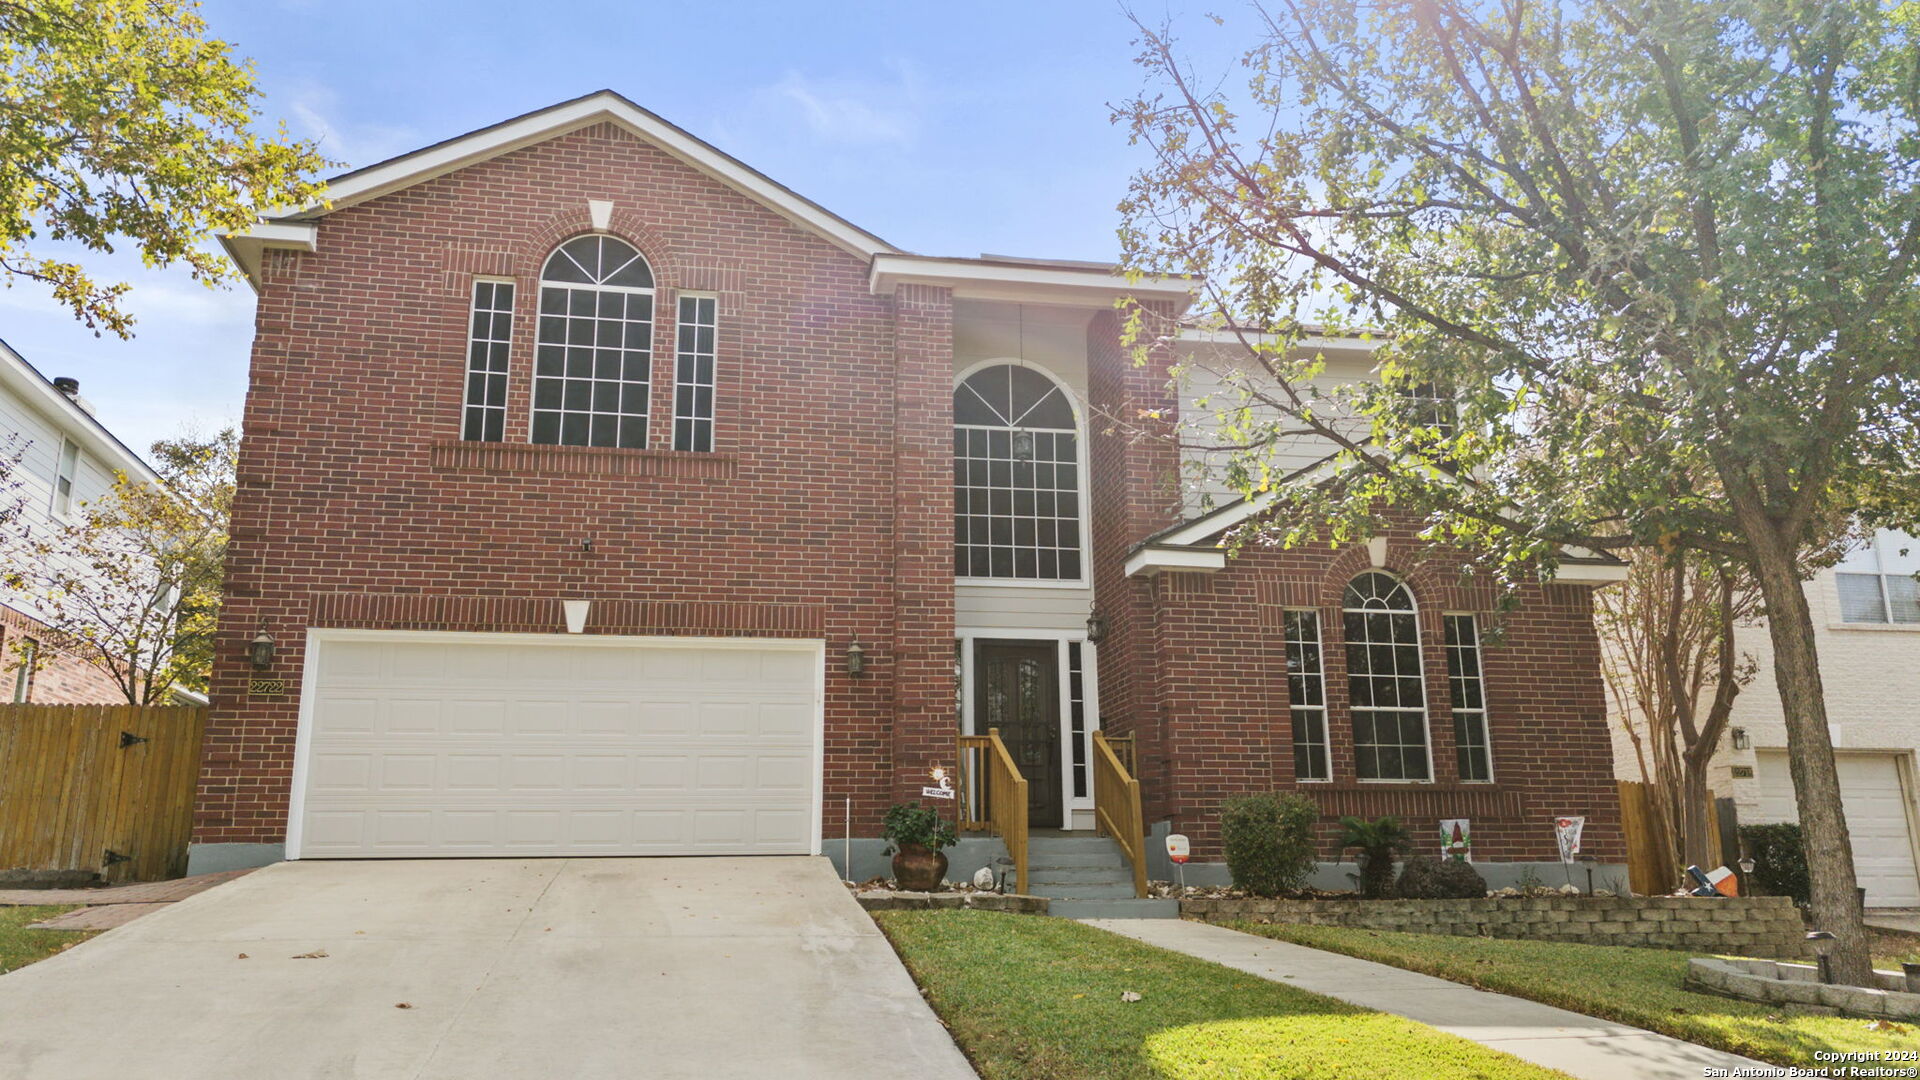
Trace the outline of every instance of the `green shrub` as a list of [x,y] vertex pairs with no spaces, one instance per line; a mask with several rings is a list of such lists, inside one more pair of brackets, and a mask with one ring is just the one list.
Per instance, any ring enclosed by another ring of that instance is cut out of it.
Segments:
[[1405,861],[1394,890],[1398,897],[1411,899],[1452,899],[1480,898],[1486,895],[1487,885],[1484,879],[1470,864],[1460,860],[1413,856]]
[[886,815],[881,838],[889,842],[889,854],[898,845],[919,845],[936,851],[957,844],[957,835],[952,824],[944,819],[936,809],[916,803],[893,804]]
[[1745,852],[1755,860],[1754,880],[1767,894],[1792,897],[1799,905],[1808,905],[1810,898],[1810,880],[1801,828],[1797,823],[1742,825],[1739,830]]
[[1368,899],[1386,898],[1394,882],[1394,855],[1411,848],[1411,836],[1395,817],[1387,815],[1371,821],[1347,815],[1339,821],[1342,827],[1341,850],[1359,848],[1359,883],[1361,897]]
[[1314,830],[1320,812],[1312,799],[1296,794],[1262,794],[1227,799],[1221,809],[1222,840],[1233,885],[1259,896],[1274,896],[1300,887],[1318,864]]

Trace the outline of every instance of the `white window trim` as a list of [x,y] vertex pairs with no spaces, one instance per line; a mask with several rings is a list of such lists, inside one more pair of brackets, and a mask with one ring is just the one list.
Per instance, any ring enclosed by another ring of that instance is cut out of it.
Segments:
[[[1332,761],[1333,724],[1327,698],[1325,652],[1328,644],[1321,609],[1309,607],[1283,608],[1283,612],[1305,612],[1314,616],[1316,626],[1318,667],[1317,675],[1320,680],[1322,702],[1317,706],[1304,706],[1293,702],[1289,685],[1288,701],[1289,751],[1293,749],[1292,710],[1297,709],[1319,711],[1321,719],[1323,743],[1322,748],[1322,763],[1325,777],[1302,777],[1296,774],[1294,778],[1297,784],[1331,784],[1334,780]],[[1282,633],[1283,654],[1291,645],[1283,620]],[[1289,671],[1283,677],[1291,676]]]
[[[1074,813],[1094,810],[1092,775],[1092,733],[1101,729],[1098,692],[1097,647],[1087,641],[1085,629],[1077,630],[969,627],[956,629],[955,635],[960,641],[962,700],[961,734],[982,734],[975,725],[975,649],[977,640],[1046,641],[1055,642],[1060,722],[1062,819],[1064,830],[1073,830]],[[1082,673],[1086,725],[1083,735],[1086,740],[1089,775],[1088,796],[1076,798],[1072,793],[1072,729],[1068,644],[1076,642],[1081,645]]]
[[671,427],[667,434],[668,448],[676,450],[678,424],[682,418],[678,412],[679,367],[680,356],[679,339],[681,303],[686,300],[711,300],[714,305],[714,345],[712,357],[714,372],[713,384],[709,387],[713,394],[712,414],[705,419],[709,429],[709,448],[705,451],[686,451],[706,453],[718,452],[719,430],[718,420],[720,349],[720,297],[715,291],[683,290],[674,294],[674,334]]
[[[507,371],[509,390],[508,416],[503,418],[501,442],[505,442],[510,429],[511,375],[513,363],[512,335],[518,330],[522,298],[518,278],[490,275],[475,275],[470,279],[467,296],[467,308],[466,349],[463,374],[466,380],[473,374],[471,353],[473,342],[472,320],[475,307],[477,286],[483,283],[508,286],[512,291],[512,301],[508,308],[509,328]],[[464,438],[468,411],[471,407],[467,401],[468,386],[463,378],[460,421],[460,433]],[[528,435],[531,439],[531,419],[529,415]],[[537,322],[534,328],[537,337]]]
[[[1427,672],[1425,663],[1423,634],[1421,628],[1419,602],[1410,584],[1402,577],[1383,568],[1375,567],[1356,574],[1377,573],[1390,577],[1401,585],[1409,599],[1415,627],[1414,642],[1418,667],[1421,676],[1422,706],[1418,711],[1421,716],[1429,775],[1424,778],[1362,778],[1357,775],[1357,738],[1353,738],[1355,707],[1351,700],[1351,669],[1347,671],[1348,685],[1347,718],[1350,735],[1356,752],[1355,773],[1357,784],[1434,784],[1436,772],[1432,748],[1431,687],[1426,683]],[[1371,609],[1354,609],[1346,607],[1343,601],[1341,608],[1343,661],[1348,647],[1344,615],[1349,612],[1364,613]],[[1400,708],[1376,709],[1369,707],[1367,711],[1412,712],[1416,710]]]
[[[55,461],[49,510],[50,515],[61,522],[71,519],[76,498],[76,491],[83,458],[81,448],[76,441],[63,435]],[[65,472],[70,450],[72,459],[71,472]],[[66,486],[64,494],[61,486],[64,479]]]
[[[1475,677],[1479,685],[1482,704],[1478,710],[1458,710],[1470,713],[1477,713],[1481,720],[1482,732],[1486,744],[1487,780],[1460,779],[1460,783],[1488,785],[1498,783],[1498,774],[1496,769],[1491,726],[1491,711],[1488,693],[1488,685],[1484,671],[1484,642],[1477,612],[1442,611],[1442,622],[1441,648],[1445,651],[1445,618],[1466,618],[1471,620],[1474,632],[1474,645]],[[1456,711],[1451,708],[1451,685],[1449,685],[1449,715]]]
[[[525,429],[527,445],[574,445],[558,442],[550,444],[536,443],[534,437],[536,414],[541,411],[534,406],[540,377],[538,367],[542,294],[549,287],[572,290],[609,291],[650,296],[654,300],[649,321],[648,377],[645,397],[647,410],[643,417],[646,433],[644,444],[639,448],[605,447],[586,447],[601,450],[652,450],[658,442],[656,395],[658,391],[657,364],[659,357],[659,329],[658,276],[654,274],[652,262],[640,248],[624,237],[606,230],[592,230],[569,236],[555,244],[542,262],[534,283],[533,314],[533,351],[529,361],[529,397]],[[610,237],[632,246],[656,283],[655,287],[630,287],[547,280],[544,275],[546,264],[569,243],[588,235]],[[563,427],[567,410],[560,409]],[[516,307],[520,301],[516,292]]]
[[[1091,479],[1089,474],[1085,415],[1080,398],[1064,380],[1045,366],[1018,357],[1000,357],[974,362],[956,374],[952,390],[955,394],[968,377],[989,367],[1010,365],[1028,368],[1039,372],[1058,387],[1074,413],[1079,516],[1080,577],[1073,579],[985,578],[955,575],[955,585],[1011,588],[1086,589],[1092,586],[1090,520]],[[955,424],[951,427],[973,426]]]

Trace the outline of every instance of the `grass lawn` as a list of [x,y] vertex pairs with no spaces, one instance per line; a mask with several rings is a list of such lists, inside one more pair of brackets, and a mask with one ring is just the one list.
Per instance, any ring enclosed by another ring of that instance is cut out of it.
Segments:
[[[1372,1012],[1063,919],[969,911],[875,912],[875,917],[962,1048],[986,1080],[1119,1080],[1123,1078],[1175,1078],[1179,1080],[1378,1080],[1383,1077],[1418,1077],[1424,1080],[1566,1080],[1563,1075],[1403,1018]],[[1122,1001],[1125,991],[1141,994],[1139,1002]]]
[[73,905],[53,906],[0,906],[0,975],[55,954],[92,936],[94,931],[27,930],[27,925],[73,909]]
[[1920,962],[1920,933],[1868,927],[1875,967],[1880,969],[1898,971],[1902,962]]
[[1688,991],[1682,988],[1688,953],[1670,950],[1381,932],[1349,928],[1241,923],[1235,929],[1393,965],[1664,1033],[1678,1038],[1783,1065],[1814,1066],[1814,1051],[1860,1051],[1911,1050],[1920,1040],[1920,1027],[1903,1023],[1883,1032],[1856,1018],[1826,1016]]

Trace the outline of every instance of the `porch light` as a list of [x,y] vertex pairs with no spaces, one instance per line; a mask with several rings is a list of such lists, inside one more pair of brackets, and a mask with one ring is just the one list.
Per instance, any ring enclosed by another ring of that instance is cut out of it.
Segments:
[[1091,610],[1086,622],[1086,640],[1090,643],[1097,644],[1106,638],[1108,631],[1108,618],[1095,606]]
[[260,631],[249,643],[247,654],[253,668],[257,670],[265,670],[271,667],[275,655],[276,647],[274,640],[264,627]]
[[851,676],[859,676],[864,673],[866,665],[865,650],[856,638],[847,648],[844,655],[844,668],[846,673]]
[[1730,733],[1731,747],[1736,750],[1745,750],[1750,748],[1751,740],[1747,729],[1740,727],[1733,727]]
[[1035,454],[1035,444],[1034,435],[1031,431],[1017,430],[1012,433],[1012,456],[1015,461],[1024,462],[1030,462],[1034,460]]

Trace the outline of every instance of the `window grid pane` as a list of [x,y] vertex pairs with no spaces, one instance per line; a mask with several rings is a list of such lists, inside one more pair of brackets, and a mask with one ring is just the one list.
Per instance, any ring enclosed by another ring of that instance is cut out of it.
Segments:
[[534,386],[533,443],[640,449],[645,447],[651,362],[652,296],[643,292],[546,283],[542,288]]
[[955,430],[955,570],[959,577],[1076,580],[1082,577],[1077,442],[1074,432],[959,426]]
[[1283,615],[1295,774],[1296,780],[1326,781],[1331,779],[1330,753],[1327,733],[1323,662],[1318,611],[1288,609]]
[[1475,615],[1443,615],[1444,634],[1459,775],[1463,782],[1492,782],[1492,772],[1480,648]]
[[505,282],[475,281],[471,309],[466,392],[461,438],[471,441],[502,441],[504,437],[509,346],[511,338],[514,284]]
[[1362,780],[1430,781],[1432,777],[1428,753],[1424,685],[1417,626],[1411,597],[1404,585],[1387,575],[1368,572],[1349,587],[1344,615],[1345,641],[1357,777]]
[[1088,794],[1088,740],[1083,668],[1082,645],[1078,642],[1069,642],[1068,647],[1068,660],[1073,798],[1085,798]]
[[673,447],[677,450],[708,452],[713,448],[713,404],[715,381],[714,371],[717,348],[717,300],[710,297],[685,296],[680,298],[678,306],[674,436]]

